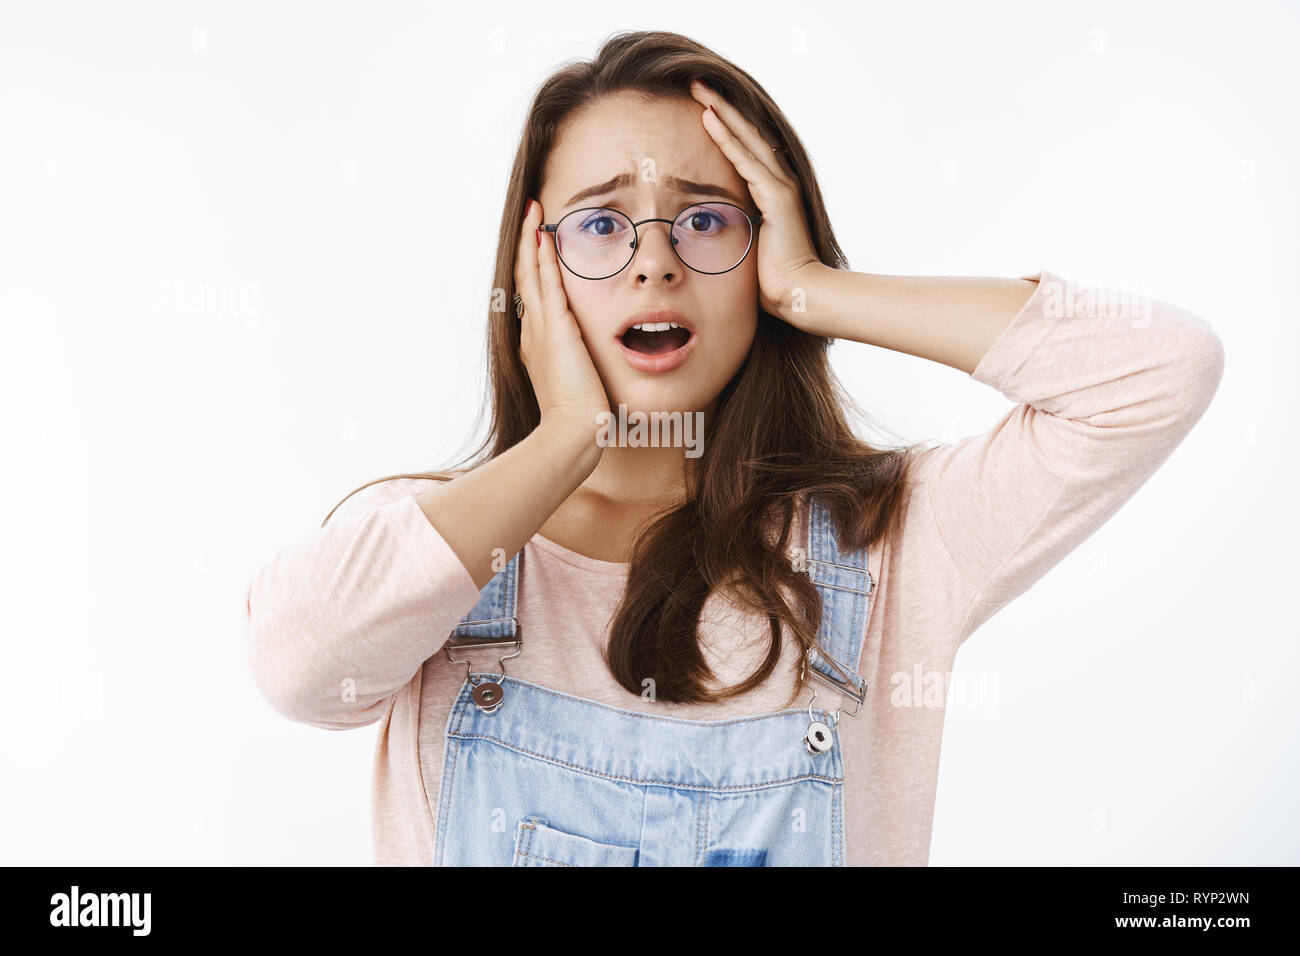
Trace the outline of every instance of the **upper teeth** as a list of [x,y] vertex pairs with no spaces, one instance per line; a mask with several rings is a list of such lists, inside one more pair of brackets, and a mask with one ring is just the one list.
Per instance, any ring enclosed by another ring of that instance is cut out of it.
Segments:
[[644,323],[634,324],[631,328],[648,332],[652,331],[656,332],[669,330],[671,328],[678,328],[679,324],[675,322],[661,322],[655,323]]

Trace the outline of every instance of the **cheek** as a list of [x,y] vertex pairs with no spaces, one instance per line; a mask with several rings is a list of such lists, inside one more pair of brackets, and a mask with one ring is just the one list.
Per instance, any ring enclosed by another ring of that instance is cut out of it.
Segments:
[[598,341],[599,336],[609,334],[603,330],[611,326],[615,304],[611,298],[613,283],[603,284],[580,279],[562,272],[561,279],[567,306],[576,319],[585,341],[592,343]]
[[751,349],[757,326],[756,306],[751,306],[750,310],[734,312],[732,318],[726,325],[721,346],[717,351],[717,358],[722,376],[727,381],[742,366]]
[[757,282],[746,277],[739,277],[737,282],[728,289],[725,301],[721,314],[726,315],[725,330],[726,347],[725,352],[734,366],[738,366],[748,352],[756,332],[757,324],[758,296]]

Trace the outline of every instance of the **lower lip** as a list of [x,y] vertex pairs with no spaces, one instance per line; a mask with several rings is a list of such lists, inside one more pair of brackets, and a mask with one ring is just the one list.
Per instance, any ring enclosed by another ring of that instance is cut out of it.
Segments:
[[636,351],[625,345],[619,336],[614,339],[622,350],[629,365],[638,370],[646,372],[659,373],[671,371],[683,363],[694,348],[699,334],[693,333],[684,345],[673,351],[654,355]]

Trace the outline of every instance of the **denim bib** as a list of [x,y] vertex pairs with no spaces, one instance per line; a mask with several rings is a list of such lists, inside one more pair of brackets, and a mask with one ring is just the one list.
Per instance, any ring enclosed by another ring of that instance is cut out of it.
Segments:
[[[835,715],[808,707],[728,720],[696,721],[627,710],[563,693],[506,675],[470,672],[451,709],[446,726],[433,864],[446,866],[844,866],[843,769]],[[805,660],[813,676],[861,704],[867,683],[856,673],[874,590],[865,552],[840,552],[831,515],[814,496],[810,509],[807,557],[801,568],[819,589],[824,607],[816,641],[825,654],[812,649]],[[479,646],[515,649],[503,659],[519,655],[523,646],[516,608],[521,551],[482,589],[480,601],[452,633],[446,653],[453,662],[469,664],[455,655]],[[825,738],[815,746],[807,742],[811,722]]]

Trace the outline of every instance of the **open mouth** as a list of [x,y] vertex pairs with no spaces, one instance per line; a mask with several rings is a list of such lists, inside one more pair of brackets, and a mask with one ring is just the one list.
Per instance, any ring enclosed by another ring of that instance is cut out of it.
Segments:
[[620,339],[627,348],[646,355],[660,355],[669,353],[681,348],[690,340],[692,333],[685,327],[669,322],[647,323],[629,328]]

